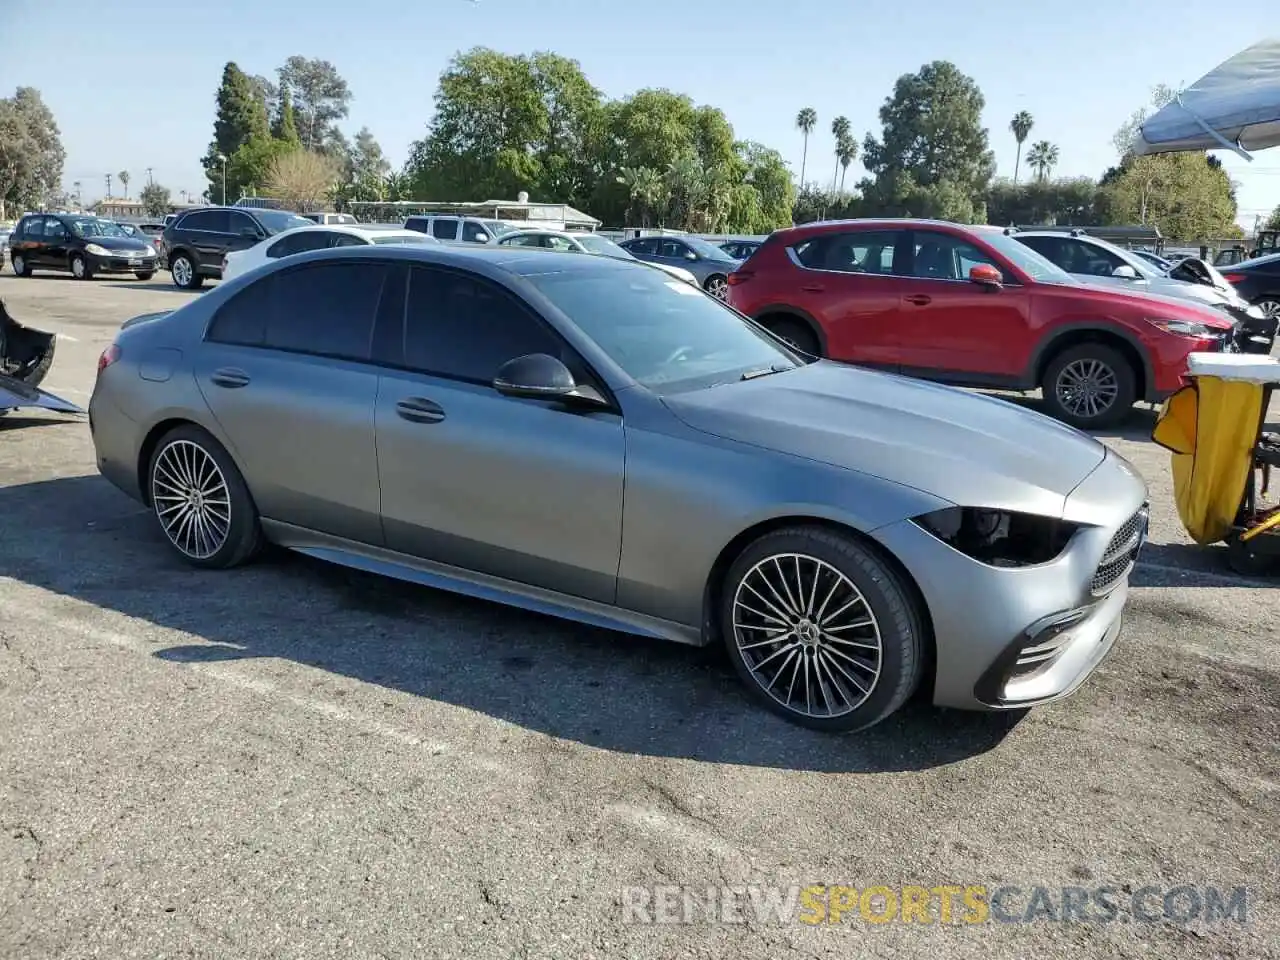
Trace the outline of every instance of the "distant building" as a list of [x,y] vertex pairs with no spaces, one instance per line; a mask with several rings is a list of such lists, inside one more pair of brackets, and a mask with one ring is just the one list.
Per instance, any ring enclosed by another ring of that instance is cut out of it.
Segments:
[[[100,218],[139,221],[154,218],[148,213],[146,205],[143,201],[136,199],[104,198],[89,207],[89,211]],[[204,206],[204,204],[194,203],[171,202],[168,206],[168,213],[177,212],[194,207]]]

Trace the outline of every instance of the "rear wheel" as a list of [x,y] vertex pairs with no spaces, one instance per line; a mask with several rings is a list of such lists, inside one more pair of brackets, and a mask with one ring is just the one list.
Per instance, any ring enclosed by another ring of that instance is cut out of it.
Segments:
[[32,271],[29,263],[22,254],[11,254],[11,266],[16,276],[23,277],[29,277]]
[[704,284],[705,291],[718,299],[727,301],[728,297],[728,283],[725,275],[715,274],[707,278]]
[[170,269],[172,278],[175,285],[182,289],[189,290],[197,289],[202,285],[203,281],[193,261],[187,253],[180,253],[170,259]]
[[803,353],[813,356],[821,356],[821,349],[818,339],[810,328],[803,321],[790,317],[764,317],[758,322],[776,336]]
[[74,279],[79,280],[88,280],[92,279],[92,270],[85,256],[79,253],[71,254],[69,262],[70,271]]
[[909,590],[885,560],[853,537],[825,529],[800,526],[765,534],[744,550],[731,566],[723,583],[720,623],[728,653],[741,679],[760,703],[794,723],[829,731],[853,731],[873,726],[894,712],[914,693],[923,672],[923,619]]
[[148,492],[152,510],[167,540],[185,561],[199,567],[225,569],[244,563],[258,551],[262,538],[257,512],[247,486],[231,457],[216,439],[199,427],[184,424],[164,435],[153,453],[148,470]]
[[1104,344],[1086,343],[1066,349],[1053,358],[1045,371],[1041,385],[1045,407],[1052,416],[1080,429],[1095,429],[1114,425],[1126,418],[1137,397],[1137,373],[1127,358],[1117,350]]

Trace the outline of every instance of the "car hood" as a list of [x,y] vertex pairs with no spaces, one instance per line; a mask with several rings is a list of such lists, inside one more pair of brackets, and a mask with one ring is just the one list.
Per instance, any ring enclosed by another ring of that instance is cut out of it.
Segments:
[[111,251],[128,252],[143,252],[151,245],[148,241],[127,237],[84,237],[85,244],[92,243]]
[[1067,495],[1105,459],[1105,447],[1092,437],[1017,404],[909,378],[823,361],[800,368],[747,381],[665,397],[663,402],[685,425],[715,436],[818,461],[899,483],[961,505],[1015,509],[1060,516]]
[[[1127,281],[1110,282],[1110,278],[1078,277],[1079,282],[1073,285],[1059,284],[1042,284],[1037,289],[1075,300],[1088,299],[1096,300],[1100,311],[1105,311],[1109,306],[1126,308],[1142,312],[1148,319],[1175,319],[1196,321],[1226,331],[1234,326],[1232,319],[1215,306],[1222,301],[1220,297],[1213,303],[1196,297],[1174,296],[1164,289],[1158,291],[1150,287],[1140,290],[1133,289]],[[1210,288],[1204,287],[1209,293],[1214,294]]]

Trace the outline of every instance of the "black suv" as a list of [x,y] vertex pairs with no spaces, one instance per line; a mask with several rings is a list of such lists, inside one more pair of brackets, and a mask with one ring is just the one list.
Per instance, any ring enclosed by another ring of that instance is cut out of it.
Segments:
[[33,214],[22,217],[9,238],[10,260],[14,273],[27,278],[35,269],[69,271],[75,279],[88,280],[98,273],[133,273],[141,280],[151,279],[157,267],[157,251],[148,241],[130,237],[117,223],[87,215],[53,214]]
[[162,237],[162,254],[176,286],[185,289],[195,289],[201,286],[206,277],[220,278],[223,258],[227,253],[247,249],[270,236],[296,227],[313,226],[313,221],[286,211],[256,208],[207,207],[195,209],[180,214],[164,230]]

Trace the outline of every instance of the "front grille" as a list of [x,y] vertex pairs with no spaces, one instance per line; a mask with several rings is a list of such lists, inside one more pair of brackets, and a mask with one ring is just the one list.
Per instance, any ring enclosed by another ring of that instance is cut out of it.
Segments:
[[1112,538],[1092,578],[1091,591],[1095,596],[1103,594],[1115,586],[1131,569],[1144,542],[1150,509],[1145,504],[1122,525]]

